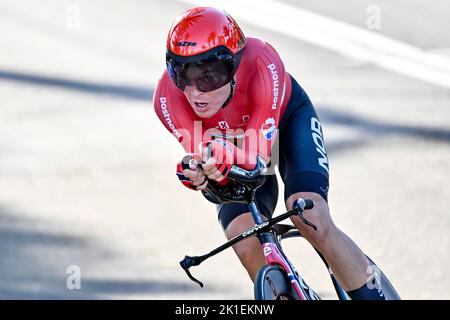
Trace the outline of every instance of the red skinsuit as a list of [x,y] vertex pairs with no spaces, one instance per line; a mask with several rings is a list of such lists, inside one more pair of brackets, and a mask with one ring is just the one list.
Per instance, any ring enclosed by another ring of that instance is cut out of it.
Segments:
[[[245,138],[244,145],[238,144],[242,149],[235,149],[235,164],[245,169],[253,169],[257,153],[268,161],[271,148],[275,140],[276,129],[285,110],[291,94],[291,80],[279,56],[273,47],[259,39],[247,38],[247,43],[243,51],[240,64],[235,76],[236,84],[233,96],[229,103],[211,118],[201,118],[196,115],[183,93],[173,84],[167,72],[164,73],[157,86],[153,101],[155,110],[162,123],[179,140],[186,152],[193,153],[198,152],[197,147],[200,142],[210,140],[212,136],[216,136],[226,134],[227,139],[235,137],[238,142],[245,132]],[[245,155],[245,164],[242,159],[236,160],[236,157],[241,157]]]

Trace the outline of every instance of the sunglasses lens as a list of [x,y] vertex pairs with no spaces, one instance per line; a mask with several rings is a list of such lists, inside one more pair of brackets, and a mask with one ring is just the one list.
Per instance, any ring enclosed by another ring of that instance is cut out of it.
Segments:
[[223,55],[219,58],[215,57],[211,59],[187,63],[181,63],[170,57],[167,58],[166,62],[169,75],[177,87],[182,91],[184,91],[186,86],[195,86],[199,91],[206,92],[213,91],[225,85],[231,81],[234,75],[236,60],[230,55]]

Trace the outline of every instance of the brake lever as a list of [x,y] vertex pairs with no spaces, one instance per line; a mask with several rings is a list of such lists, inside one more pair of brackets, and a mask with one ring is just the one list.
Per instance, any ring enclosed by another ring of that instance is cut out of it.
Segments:
[[201,287],[205,286],[203,284],[203,283],[194,277],[192,275],[189,270],[190,267],[199,265],[203,260],[199,257],[195,257],[185,256],[185,257],[181,262],[180,260],[180,265],[186,273],[189,278],[194,282],[196,283]]
[[310,200],[306,200],[306,201],[300,198],[301,199],[297,199],[293,206],[297,209],[298,215],[303,222],[304,223],[309,226],[313,228],[316,232],[317,230],[317,226],[312,223],[305,218],[303,214],[305,209],[312,209],[314,206],[314,202]]
[[317,226],[312,223],[305,218],[303,214],[303,211],[299,210],[298,215],[303,222],[307,225],[311,227],[316,231],[317,231]]

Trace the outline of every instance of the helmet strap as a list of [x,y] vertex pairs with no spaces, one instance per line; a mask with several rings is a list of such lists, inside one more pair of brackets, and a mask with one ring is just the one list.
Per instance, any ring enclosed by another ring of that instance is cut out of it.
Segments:
[[230,93],[227,99],[224,104],[223,104],[221,108],[223,108],[229,103],[232,98],[234,92],[235,84],[235,79],[234,76],[230,83]]

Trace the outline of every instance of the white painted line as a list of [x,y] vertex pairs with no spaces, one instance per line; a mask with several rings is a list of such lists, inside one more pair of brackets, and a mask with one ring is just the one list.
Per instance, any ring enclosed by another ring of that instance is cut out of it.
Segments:
[[396,73],[450,89],[450,58],[442,56],[362,28],[357,27],[301,8],[272,0],[181,0],[195,6],[210,6],[220,8],[228,12],[237,20],[241,20],[259,27],[301,40],[361,61],[367,62]]

